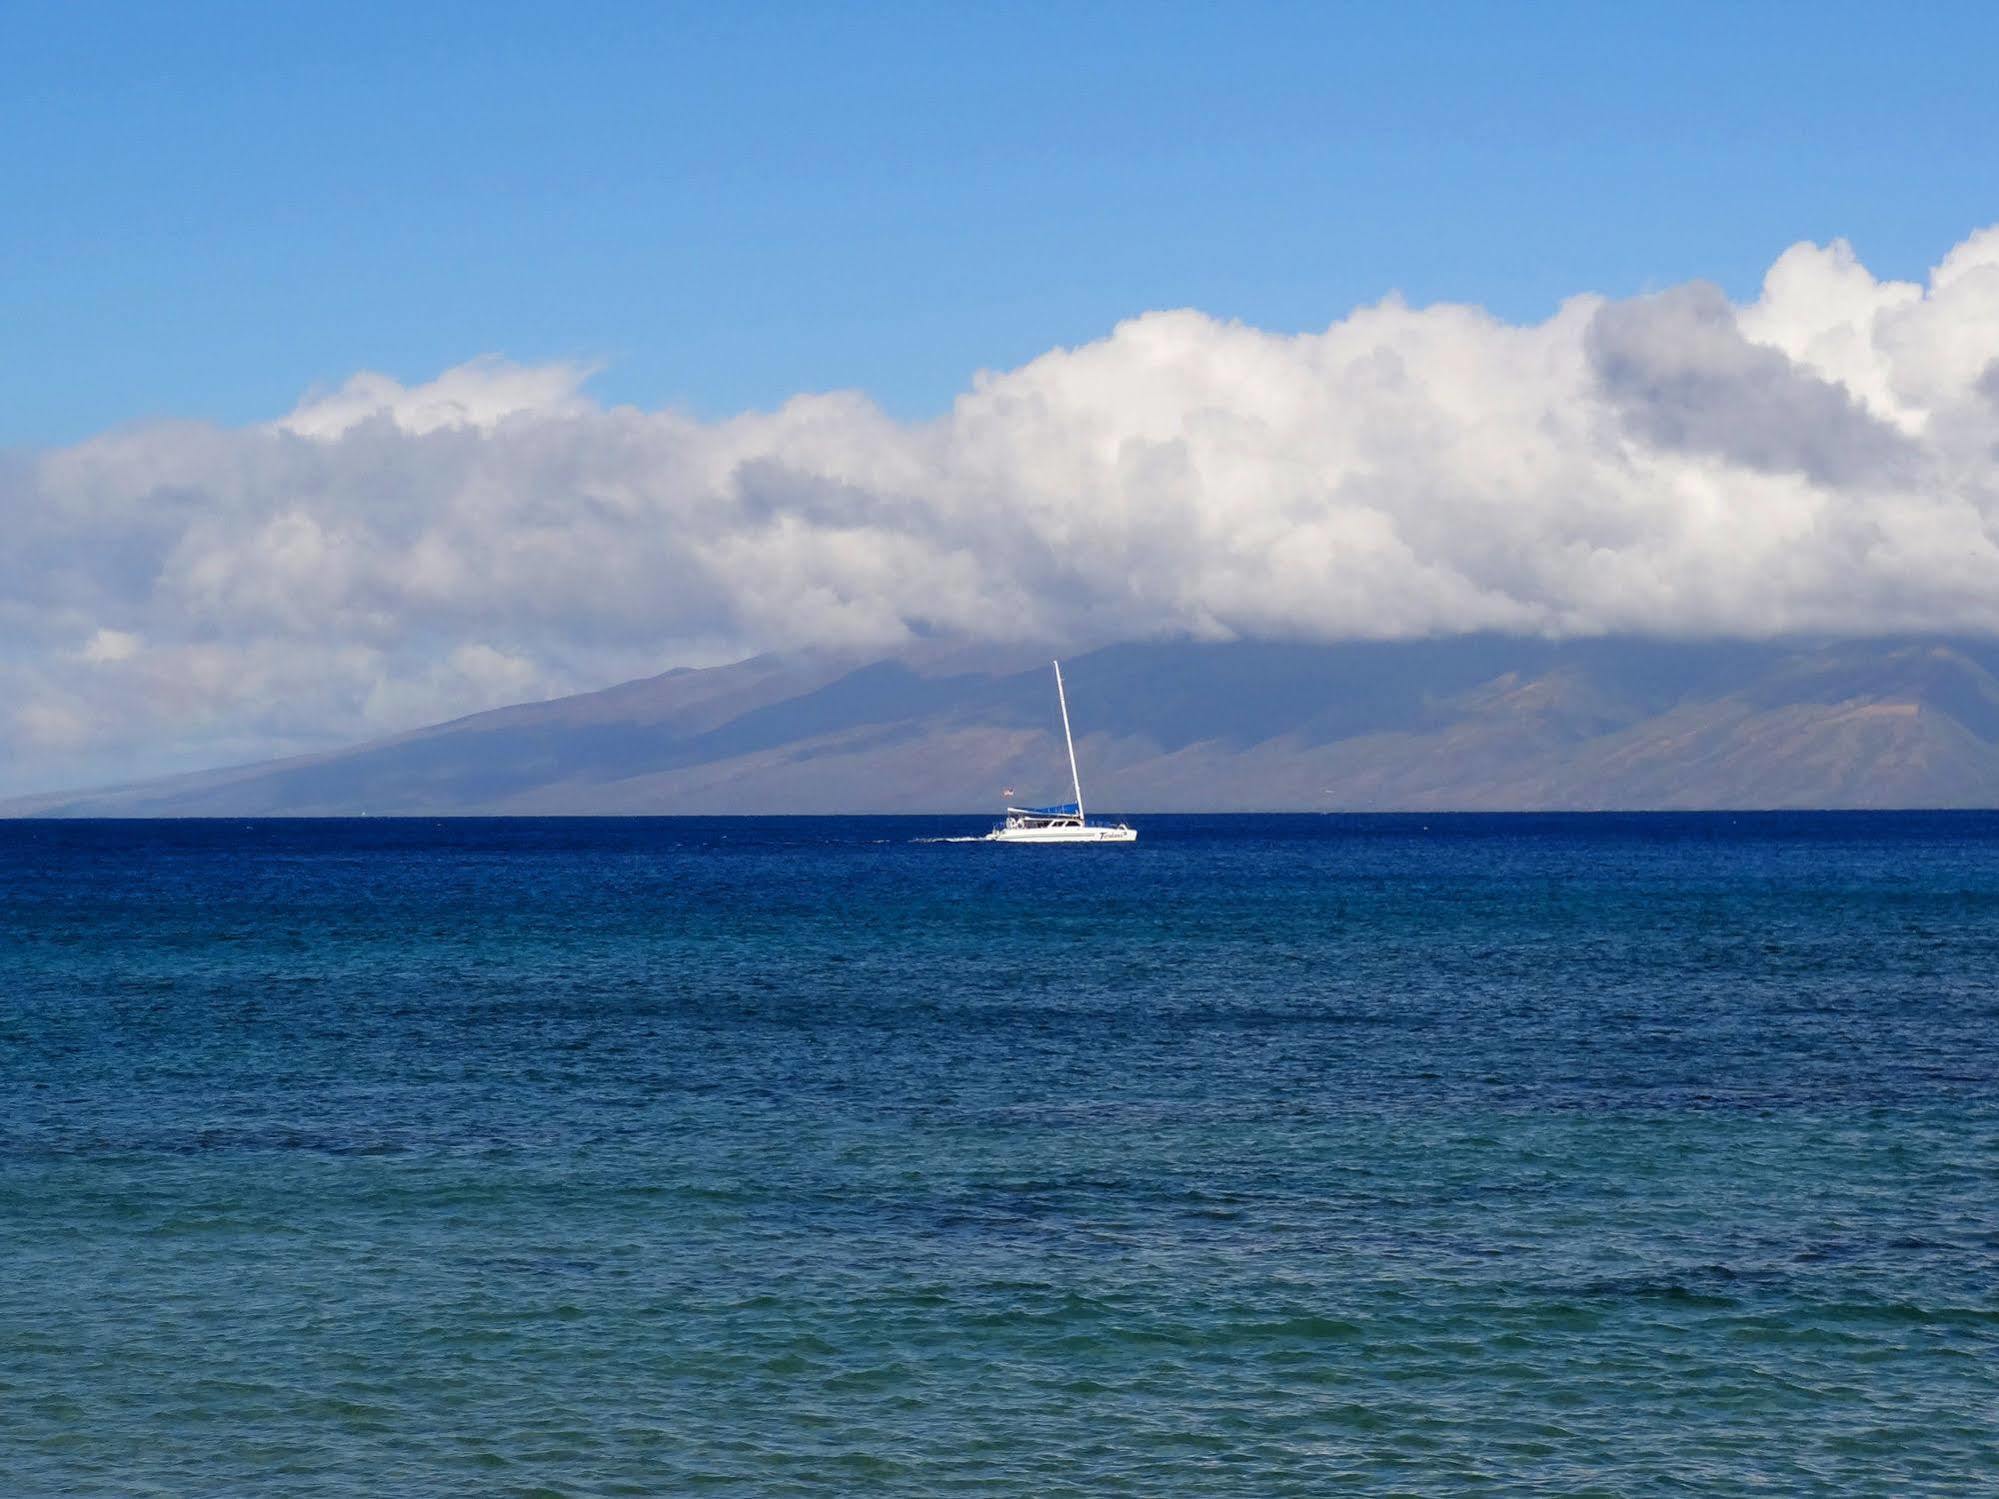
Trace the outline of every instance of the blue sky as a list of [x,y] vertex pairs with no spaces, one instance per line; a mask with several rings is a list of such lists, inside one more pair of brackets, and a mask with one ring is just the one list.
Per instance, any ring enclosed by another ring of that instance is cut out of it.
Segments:
[[0,16],[0,445],[44,446],[147,417],[261,420],[362,368],[416,381],[477,354],[600,361],[599,397],[716,415],[818,389],[860,387],[905,418],[942,410],[979,367],[1006,368],[1147,309],[1187,305],[1275,330],[1316,328],[1394,288],[1416,301],[1470,299],[1514,320],[1539,318],[1579,289],[1625,294],[1706,276],[1743,298],[1784,245],[1845,235],[1877,274],[1917,278],[1942,250],[1999,215],[1999,9],[1990,6],[1662,5],[512,6],[6,5]]

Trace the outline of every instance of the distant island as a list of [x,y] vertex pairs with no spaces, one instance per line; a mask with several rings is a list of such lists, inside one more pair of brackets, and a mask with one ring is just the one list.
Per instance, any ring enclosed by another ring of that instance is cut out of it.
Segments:
[[[1682,642],[1621,638],[1565,641],[1479,636],[1444,640],[1326,644],[1159,642],[1112,645],[1064,661],[1080,703],[1076,741],[1097,803],[1107,811],[1420,810],[1989,807],[1999,805],[1999,643],[1961,640]],[[144,816],[993,812],[1007,787],[1028,798],[1066,790],[1043,649],[939,647],[878,659],[833,653],[770,655],[707,670],[683,669],[582,695],[491,711],[344,750],[85,792],[61,792],[0,802],[6,816]]]

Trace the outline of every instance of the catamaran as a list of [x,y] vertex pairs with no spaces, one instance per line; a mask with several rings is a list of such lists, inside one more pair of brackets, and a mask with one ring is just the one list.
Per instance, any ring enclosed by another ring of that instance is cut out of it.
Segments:
[[1053,663],[1063,728],[1072,775],[1073,802],[1067,804],[1037,808],[1007,807],[1004,821],[986,835],[987,841],[1022,843],[1119,843],[1136,841],[1137,831],[1123,823],[1090,825],[1086,819],[1059,660]]

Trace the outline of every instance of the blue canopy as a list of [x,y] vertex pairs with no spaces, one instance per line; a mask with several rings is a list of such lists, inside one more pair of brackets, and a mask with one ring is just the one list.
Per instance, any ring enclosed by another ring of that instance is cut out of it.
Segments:
[[1079,809],[1077,803],[1072,803],[1046,807],[1013,809],[1028,815],[1051,816],[1071,816],[1078,815]]

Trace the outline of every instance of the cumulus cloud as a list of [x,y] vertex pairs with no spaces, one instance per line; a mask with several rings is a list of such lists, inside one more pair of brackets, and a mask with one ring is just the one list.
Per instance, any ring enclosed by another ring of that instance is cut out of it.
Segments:
[[1795,363],[1781,351],[1749,341],[1719,288],[1697,284],[1640,301],[1604,306],[1592,320],[1585,344],[1602,393],[1612,403],[1626,430],[1655,447],[1708,454],[1736,466],[1772,473],[1799,472],[1821,487],[1846,488],[1862,482],[1913,482],[1919,476],[1921,449],[1898,428],[1868,410],[1850,390]]
[[388,377],[370,372],[357,373],[335,391],[310,395],[274,426],[280,430],[318,438],[337,438],[365,422],[380,421],[403,433],[418,435],[453,426],[491,430],[513,415],[528,413],[541,417],[584,414],[589,407],[579,393],[592,368],[565,363],[543,366],[520,366],[489,356],[449,370],[432,381],[410,388]]
[[917,635],[1080,642],[1170,634],[1334,639],[1495,630],[1553,635],[1991,632],[1999,628],[1999,227],[1954,247],[1924,284],[1878,281],[1843,243],[1786,250],[1747,306],[1699,284],[1622,302],[1578,295],[1542,324],[1513,326],[1471,306],[1369,305],[1309,335],[1276,334],[1184,310],[1144,314],[1091,343],[976,379],[941,419],[899,424],[858,393],[814,395],[716,423],[592,402],[585,368],[475,361],[415,387],[365,373],[256,429],[169,425],[120,431],[65,449],[0,457],[0,735],[6,788],[320,746],[497,704],[778,646],[893,647]]

